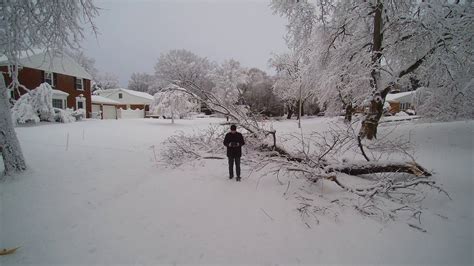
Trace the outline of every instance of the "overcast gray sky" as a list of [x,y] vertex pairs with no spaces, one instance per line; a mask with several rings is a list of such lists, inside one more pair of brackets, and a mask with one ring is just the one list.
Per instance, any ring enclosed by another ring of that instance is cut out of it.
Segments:
[[224,0],[218,1],[190,0],[168,1],[113,1],[97,1],[97,5],[102,8],[100,15],[95,21],[100,33],[96,39],[91,33],[83,43],[85,53],[96,60],[96,66],[101,73],[108,72],[113,73],[118,76],[122,86],[126,87],[131,73],[136,72],[144,72],[153,73],[153,67],[161,53],[165,53],[172,49],[186,49],[220,63],[224,59],[233,58],[239,61],[246,67],[257,67],[269,72],[268,61],[272,53],[285,51],[284,37],[286,20],[273,14],[269,6],[269,1],[259,0]]

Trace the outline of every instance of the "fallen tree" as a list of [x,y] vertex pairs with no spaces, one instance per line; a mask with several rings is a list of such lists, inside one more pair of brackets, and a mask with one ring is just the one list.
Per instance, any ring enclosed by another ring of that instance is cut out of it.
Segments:
[[[193,68],[199,65],[207,66],[205,59],[189,54],[180,56],[191,61],[187,65],[171,67],[176,60],[167,60],[168,64],[159,62],[156,73],[162,73],[161,77],[178,86],[217,113],[229,118],[245,130],[244,134],[246,139],[244,163],[248,164],[254,173],[263,176],[273,175],[283,184],[279,179],[282,175],[301,177],[312,182],[330,182],[353,196],[365,198],[377,209],[381,209],[384,217],[386,213],[384,205],[378,203],[381,198],[395,205],[394,209],[400,208],[397,204],[415,203],[421,198],[421,187],[433,188],[444,192],[430,177],[430,172],[415,161],[411,154],[409,142],[405,138],[389,136],[392,131],[384,135],[378,134],[377,130],[385,97],[389,90],[376,91],[370,100],[371,110],[362,120],[354,119],[345,123],[335,122],[326,131],[307,134],[293,134],[285,137],[292,143],[283,143],[284,136],[277,136],[276,130],[259,122],[253,114],[237,103],[239,91],[225,92],[226,97],[211,85],[219,72],[211,71],[211,78],[207,79],[210,70]],[[176,166],[195,160],[222,158],[225,153],[222,141],[227,130],[222,127],[214,126],[203,132],[197,132],[192,135],[179,134],[171,137],[164,142],[165,148],[162,154],[163,161]],[[227,80],[223,82],[236,90],[238,90],[237,81]],[[358,210],[367,210],[367,207],[358,204],[354,206]],[[409,209],[419,212],[419,208],[409,205]],[[187,66],[193,66],[192,70],[187,71]],[[218,78],[215,83],[223,83]],[[233,100],[227,99],[230,94]],[[221,84],[222,89],[227,87]],[[176,70],[182,69],[182,73]],[[366,160],[361,164],[360,160]]]
[[431,176],[431,173],[417,163],[412,161],[402,162],[384,162],[378,161],[376,162],[350,163],[347,163],[339,165],[329,165],[325,167],[325,170],[330,173],[331,172],[335,172],[344,173],[350,175],[361,175],[377,173],[400,173],[400,172],[412,174],[418,177],[427,177]]
[[[336,185],[340,190],[353,196],[341,194],[331,201],[346,206],[351,206],[360,213],[382,219],[390,218],[395,219],[402,208],[405,213],[410,213],[410,217],[418,217],[421,211],[418,205],[422,198],[426,187],[450,196],[434,180],[429,178],[432,173],[415,161],[410,153],[408,144],[404,138],[395,138],[385,134],[364,147],[371,161],[350,161],[346,159],[339,159],[350,156],[356,158],[363,158],[359,148],[356,130],[351,126],[341,122],[324,132],[316,132],[306,135],[287,135],[287,139],[294,142],[283,145],[273,145],[272,140],[257,138],[255,134],[249,132],[245,134],[247,144],[244,148],[243,164],[248,165],[251,170],[251,175],[266,176],[274,176],[282,186],[286,183],[280,180],[284,176],[289,177],[295,177],[299,180],[306,180],[312,183],[331,183]],[[167,146],[162,155],[165,161],[176,166],[195,160],[221,159],[225,153],[222,141],[227,128],[217,125],[191,135],[180,134],[171,137],[163,143]],[[359,203],[357,198],[363,198],[365,203]],[[397,160],[389,159],[395,155],[399,156]],[[344,202],[350,197],[356,204],[352,202]],[[288,150],[282,146],[293,148]],[[300,210],[308,211],[307,207]]]

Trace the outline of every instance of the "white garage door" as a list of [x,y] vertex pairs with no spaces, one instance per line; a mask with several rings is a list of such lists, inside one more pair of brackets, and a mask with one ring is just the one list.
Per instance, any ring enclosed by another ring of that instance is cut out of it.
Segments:
[[91,118],[96,119],[101,119],[100,112],[100,105],[92,104],[92,109]]
[[115,106],[111,106],[105,105],[103,107],[103,119],[115,119],[117,118],[117,114],[116,111]]
[[93,104],[92,107],[92,112],[96,113],[100,112],[100,105],[97,105]]

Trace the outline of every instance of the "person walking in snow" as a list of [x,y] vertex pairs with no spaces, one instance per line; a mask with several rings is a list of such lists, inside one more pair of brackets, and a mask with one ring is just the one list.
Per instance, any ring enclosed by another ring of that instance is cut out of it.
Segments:
[[237,176],[236,181],[241,181],[240,161],[242,152],[241,148],[245,143],[244,139],[241,133],[237,132],[237,128],[236,125],[231,125],[230,129],[231,131],[226,134],[224,140],[223,144],[227,147],[227,152],[229,172],[229,179],[232,179],[234,176],[233,168],[234,162],[236,167],[236,174]]

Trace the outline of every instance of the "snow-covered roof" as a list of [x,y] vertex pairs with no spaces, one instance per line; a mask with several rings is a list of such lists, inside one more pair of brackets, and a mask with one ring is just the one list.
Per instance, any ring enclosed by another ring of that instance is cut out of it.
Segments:
[[127,93],[134,96],[150,100],[154,100],[153,96],[145,92],[141,92],[127,89],[119,88],[117,89],[112,89],[97,91],[97,93],[101,95],[108,96],[119,91]]
[[[36,50],[32,52],[25,52],[21,53],[19,62],[20,66],[25,67],[51,72],[87,79],[91,80],[93,78],[91,76],[82,66],[69,56],[65,54],[49,53],[42,51]],[[5,55],[0,55],[0,66],[5,66],[9,64],[7,59]]]
[[59,90],[53,89],[52,90],[53,95],[60,95],[69,96],[69,93]]
[[412,98],[416,92],[417,91],[410,91],[406,92],[402,92],[393,94],[387,94],[386,99],[386,101],[390,102],[393,101],[405,101],[407,102],[411,101]]
[[132,90],[126,89],[121,88],[120,90],[121,90],[135,96],[145,98],[151,100],[155,99],[153,97],[153,96],[145,92],[141,92]]
[[92,95],[91,97],[91,101],[92,103],[107,104],[122,104],[116,101],[105,97],[104,97],[96,95]]

